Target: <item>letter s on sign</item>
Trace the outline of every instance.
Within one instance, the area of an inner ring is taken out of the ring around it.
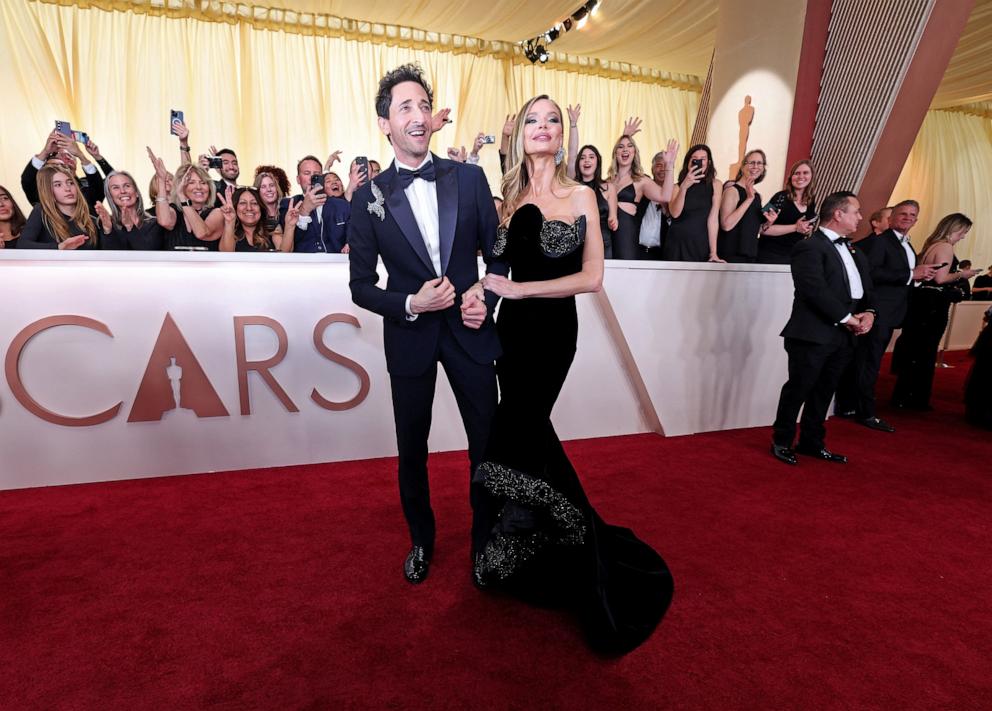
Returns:
[[[367,371],[358,363],[331,350],[323,341],[323,335],[328,326],[334,323],[347,323],[357,328],[361,328],[359,321],[355,316],[341,313],[327,315],[317,323],[314,329],[313,339],[316,349],[326,358],[352,371],[360,381],[359,391],[352,399],[342,402],[335,402],[326,399],[314,388],[311,394],[311,399],[322,408],[333,411],[341,411],[351,409],[358,406],[367,397],[370,390],[370,377]]]

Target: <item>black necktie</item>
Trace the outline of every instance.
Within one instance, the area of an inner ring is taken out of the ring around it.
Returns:
[[[419,178],[430,182],[434,182],[436,178],[433,160],[416,170],[410,170],[403,168],[397,168],[397,179],[403,190],[412,183],[414,179]]]

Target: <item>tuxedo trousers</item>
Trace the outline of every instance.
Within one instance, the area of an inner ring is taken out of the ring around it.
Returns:
[[[836,393],[835,413],[854,412],[859,419],[872,418],[876,416],[876,403],[875,390],[884,354],[895,328],[877,320],[869,332],[856,338],[853,359],[843,374]]]
[[[494,363],[481,364],[472,359],[456,339],[446,320],[441,326],[435,358],[424,373],[413,377],[391,375],[390,379],[399,459],[398,479],[402,508],[409,527],[412,544],[425,547],[429,558],[433,553],[436,530],[435,516],[431,506],[428,473],[428,441],[439,362],[443,367],[453,391],[467,437],[470,463],[469,480],[476,467],[483,459],[497,402],[497,383]],[[483,509],[487,504],[485,498],[476,494],[476,487],[470,487],[470,498],[473,511],[472,537],[473,549],[486,538],[487,530],[476,530],[491,518]]]
[[[842,374],[853,357],[853,340],[845,332],[843,340],[829,344],[821,344],[787,337],[784,344],[788,355],[788,379],[782,389],[773,428],[773,441],[777,446],[792,447],[795,436],[796,422],[802,409],[800,425],[799,447],[817,450],[824,446],[825,428],[824,424],[829,406]]]

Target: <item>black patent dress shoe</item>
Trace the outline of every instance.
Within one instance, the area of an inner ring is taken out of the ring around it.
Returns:
[[[826,461],[837,463],[847,463],[847,457],[843,455],[831,452],[824,447],[818,449],[797,447],[795,451],[801,455],[817,458]]]
[[[772,444],[771,448],[771,452],[776,459],[790,465],[797,465],[798,463],[795,453],[791,448]]]
[[[404,575],[408,582],[414,584],[418,584],[424,581],[428,575],[430,562],[424,547],[415,545],[411,549],[406,558],[403,565]]]
[[[869,418],[858,419],[858,423],[868,428],[879,431],[892,433],[895,432],[895,428],[884,420],[877,417],[869,417]]]

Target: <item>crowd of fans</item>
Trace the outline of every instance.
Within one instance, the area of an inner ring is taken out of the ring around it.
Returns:
[[[347,253],[352,192],[381,171],[378,161],[357,157],[343,174],[333,171],[342,152],[334,151],[324,160],[310,154],[297,161],[295,188],[282,167],[257,165],[249,181],[243,181],[236,151],[212,146],[193,161],[186,124],[176,119],[171,127],[179,142],[179,168],[170,172],[162,158],[147,150],[155,174],[147,190],[147,203],[130,172],[114,169],[87,135],[82,145],[73,134],[57,127],[21,173],[21,188],[33,208],[27,218],[8,190],[0,186],[0,248],[19,248]],[[694,145],[685,152],[672,192],[663,190],[676,145],[657,153],[646,167],[634,138],[641,128],[640,118],[628,118],[606,164],[597,146],[579,144],[581,106],[569,106],[568,175],[592,188],[597,196],[606,257],[616,259],[788,264],[792,247],[816,230],[817,188],[813,164],[803,159],[790,167],[782,189],[765,201],[757,188],[767,174],[767,156],[761,149],[751,149],[744,156],[733,180],[719,181],[708,145]],[[979,272],[963,261],[953,278],[965,299],[992,300],[992,267],[971,286],[969,279]],[[480,153],[495,137],[479,133],[470,149],[449,147],[448,158],[478,164]],[[515,116],[507,116],[500,136],[500,166],[504,165]],[[871,235],[886,231],[891,207],[870,215]],[[449,120],[447,108],[436,113],[431,130],[440,131]]]

